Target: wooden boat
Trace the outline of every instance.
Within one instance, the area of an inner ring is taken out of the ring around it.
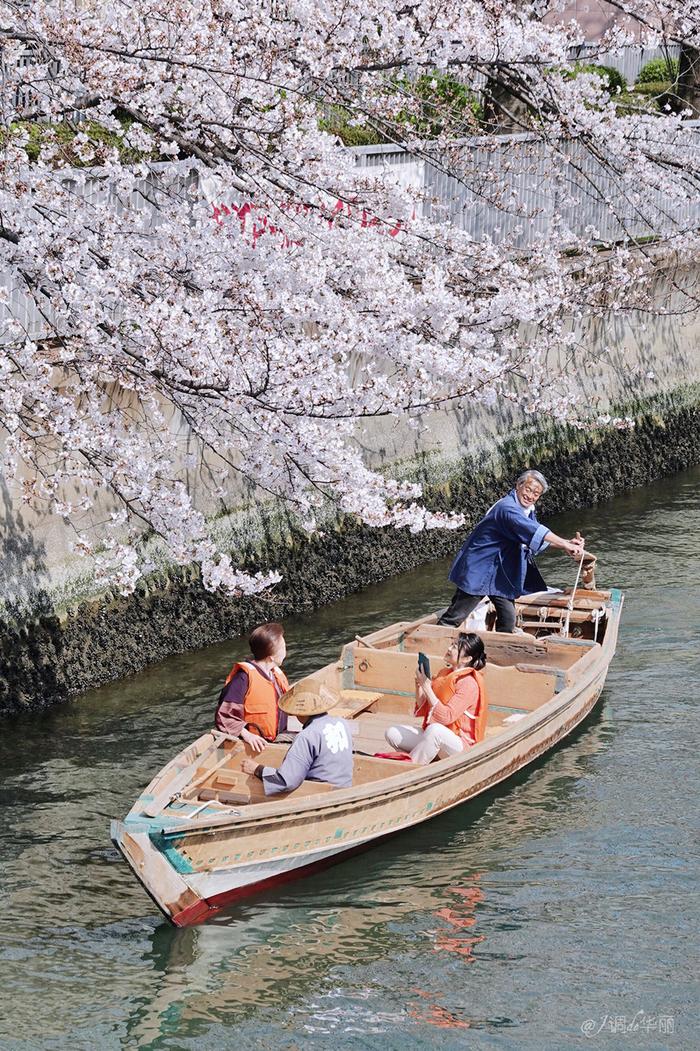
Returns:
[[[557,744],[587,716],[600,696],[615,649],[623,599],[620,591],[579,590],[518,601],[519,618],[527,625],[521,633],[480,632],[489,658],[485,671],[490,716],[484,741],[458,755],[423,766],[374,756],[387,749],[383,731],[394,722],[413,723],[414,680],[419,650],[429,655],[435,668],[458,629],[436,625],[437,614],[392,625],[344,645],[339,660],[305,678],[329,684],[341,691],[342,705],[333,711],[353,721],[355,761],[352,787],[341,789],[308,780],[292,793],[266,800],[260,780],[240,770],[246,746],[215,731],[204,734],[167,764],[140,796],[123,822],[112,821],[111,834],[114,842],[159,908],[177,927],[201,922],[237,899],[284,881],[307,875],[476,796],[526,766]],[[258,758],[266,765],[279,765],[288,746],[271,743]],[[568,611],[567,634],[562,633],[561,609]]]

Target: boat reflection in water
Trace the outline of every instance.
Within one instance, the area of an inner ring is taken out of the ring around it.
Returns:
[[[361,878],[356,860],[337,867],[313,879],[261,895],[220,914],[204,925],[179,930],[164,922],[153,932],[149,956],[154,975],[152,994],[129,1019],[128,1034],[136,1046],[145,1047],[172,1036],[198,1033],[200,1026],[242,1024],[268,1009],[301,1008],[321,1030],[338,1023],[337,989],[347,983],[347,968],[367,967],[383,960],[422,955],[426,975],[436,972],[431,953],[454,957],[450,966],[478,965],[480,952],[488,951],[489,931],[498,920],[502,879],[512,882],[513,874],[501,866],[502,846],[519,842],[528,853],[532,842],[563,834],[579,822],[578,788],[597,753],[609,746],[614,729],[597,708],[564,745],[502,786],[401,836],[400,850],[391,841],[362,857]],[[395,1023],[465,1029],[473,1022],[466,1011],[442,1004],[440,991],[415,985],[405,990],[403,1009]],[[356,1033],[372,1023],[368,1004],[366,1011],[352,1012]]]

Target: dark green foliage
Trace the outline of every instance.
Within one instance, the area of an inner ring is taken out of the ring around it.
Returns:
[[[423,74],[416,79],[397,78],[387,82],[387,92],[391,99],[405,97],[406,106],[400,109],[393,121],[387,121],[386,134],[377,126],[353,124],[353,112],[342,106],[332,106],[328,114],[319,120],[319,128],[338,136],[346,146],[370,145],[402,140],[408,131],[425,139],[433,139],[446,132],[456,137],[474,132],[478,127],[481,116],[481,109],[474,93],[452,75],[435,72]]]
[[[676,93],[670,81],[659,81],[635,85],[634,95],[638,98],[646,100],[649,108],[665,113],[671,112],[678,113],[682,112],[686,104]]]
[[[641,112],[658,113],[659,111],[656,98],[639,93],[635,90],[622,94],[616,97],[615,102],[616,111],[618,116],[624,115],[637,114]]]
[[[416,109],[406,109],[399,114],[399,123],[423,138],[436,138],[447,131],[457,136],[475,131],[482,116],[481,108],[474,93],[452,75],[434,71],[423,74],[414,81],[403,79],[395,82],[396,88],[417,103]]]
[[[319,124],[320,129],[340,138],[345,146],[360,146],[380,144],[389,141],[377,128],[366,125],[352,124],[353,116],[350,110],[340,106],[332,106],[327,116],[320,119]]]
[[[643,85],[659,82],[669,82],[674,83],[677,81],[679,72],[679,60],[675,58],[659,58],[647,62],[642,68],[637,78],[636,85],[639,88]]]
[[[0,129],[0,148],[13,137],[26,134],[28,137],[24,149],[30,162],[35,163],[39,158],[42,149],[46,146],[58,146],[57,162],[73,167],[91,167],[101,165],[112,149],[116,149],[123,164],[134,163],[143,158],[143,154],[124,144],[123,137],[132,122],[131,120],[124,120],[121,134],[110,131],[95,121],[84,121],[79,124],[67,121],[54,124],[49,124],[36,121],[22,121],[11,124],[9,129]],[[84,161],[74,147],[75,138],[79,133],[86,135],[94,152],[94,158],[89,161]]]
[[[667,92],[671,89],[672,85],[670,81],[649,81],[642,83],[638,82],[635,86],[635,93],[651,96],[658,96]]]

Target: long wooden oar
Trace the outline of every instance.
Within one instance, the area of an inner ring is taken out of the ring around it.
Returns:
[[[568,603],[567,603],[565,619],[561,631],[562,636],[568,637],[570,620],[574,607],[576,592],[586,556],[591,557],[588,552],[583,551],[581,557],[572,592]]]

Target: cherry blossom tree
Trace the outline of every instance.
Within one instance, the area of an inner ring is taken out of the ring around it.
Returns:
[[[0,359],[4,470],[29,500],[76,525],[76,542],[126,593],[148,567],[141,541],[154,533],[177,564],[200,563],[204,585],[249,593],[267,586],[277,575],[249,575],[213,540],[203,508],[186,483],[188,469],[206,474],[223,511],[234,480],[249,487],[250,496],[283,499],[310,531],[329,504],[372,525],[423,528],[458,526],[462,518],[430,513],[420,504],[421,488],[367,468],[355,439],[364,421],[394,414],[420,428],[426,412],[449,402],[507,399],[528,413],[569,420],[577,413],[565,374],[553,377],[546,364],[557,347],[565,358],[577,354],[577,325],[603,308],[639,305],[655,261],[639,228],[696,251],[695,224],[686,207],[698,190],[698,147],[682,116],[620,106],[595,73],[570,74],[569,49],[581,37],[576,25],[558,22],[556,2],[340,0],[111,0],[0,1],[2,56],[2,180],[0,184],[0,247],[11,287]],[[512,221],[490,236],[475,238],[417,187],[365,166],[323,124],[331,109],[386,143],[398,143],[468,192],[472,209],[496,208]],[[558,169],[558,206],[538,236],[522,237],[533,216],[497,180],[471,174],[468,158],[502,148],[496,127],[482,119],[487,107],[508,116]],[[650,42],[664,36],[698,46],[698,20],[687,4],[639,0],[618,6],[637,12]],[[584,193],[618,214],[618,235],[607,239],[596,229],[575,230],[567,218]],[[461,95],[437,91],[445,73],[465,88]],[[18,301],[41,317],[39,328],[28,328]],[[95,532],[80,526],[108,514],[113,525]],[[627,29],[619,28],[601,46],[622,46]]]

